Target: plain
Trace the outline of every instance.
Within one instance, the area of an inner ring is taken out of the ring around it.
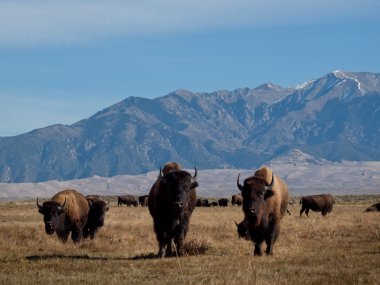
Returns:
[[[293,215],[288,215],[281,221],[281,234],[274,248],[274,256],[253,257],[253,243],[238,238],[235,223],[242,220],[243,215],[241,207],[224,207],[196,208],[191,219],[189,233],[186,240],[187,256],[159,259],[156,256],[158,248],[153,228],[153,224],[147,208],[141,207],[117,207],[115,200],[111,200],[111,207],[106,217],[106,223],[95,240],[86,240],[76,247],[71,240],[64,245],[54,236],[45,235],[42,217],[38,212],[35,201],[0,202],[0,284],[7,284],[307,284],[378,284],[380,279],[380,213],[376,212],[368,213],[364,211],[367,207],[380,200],[380,196],[338,196],[332,213],[323,218],[320,213],[310,212],[308,217],[299,215],[300,208],[297,197],[295,205],[288,207]]]

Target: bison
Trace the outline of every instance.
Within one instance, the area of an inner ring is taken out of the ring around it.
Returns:
[[[242,186],[239,182],[240,173],[237,179],[237,185],[242,194],[243,200],[243,205],[244,221],[243,225],[247,227],[249,236],[254,244],[254,255],[258,256],[262,256],[261,244],[265,241],[267,246],[265,251],[267,255],[273,255],[273,247],[279,235],[280,229],[280,221],[284,216],[286,212],[288,203],[288,188],[285,182],[280,179],[270,168],[264,166],[256,171],[253,176],[246,178]]]
[[[138,197],[139,205],[143,207],[146,207],[148,204],[148,195],[143,195]]]
[[[248,229],[248,223],[247,219],[242,220],[239,224],[235,221],[236,227],[237,225],[237,230],[239,238],[243,238],[247,240],[250,240],[250,237]]]
[[[321,212],[322,216],[325,216],[332,211],[335,201],[332,195],[330,194],[318,194],[320,195],[315,195],[305,196],[301,198],[299,203],[303,205],[300,211],[300,215],[301,217],[304,211],[308,217],[309,210],[311,210],[317,212]]]
[[[231,203],[233,206],[235,205],[239,206],[242,205],[243,199],[241,194],[240,193],[238,194],[232,195],[231,202]]]
[[[218,205],[221,207],[227,207],[229,202],[227,198],[222,198],[218,200]]]
[[[210,205],[208,199],[204,199],[200,198],[196,200],[196,207],[210,207]]]
[[[86,198],[88,202],[90,208],[88,216],[88,219],[83,231],[83,237],[88,239],[89,235],[91,239],[94,239],[100,227],[104,225],[105,214],[109,209],[108,205],[109,203],[108,201],[107,203],[103,200],[97,195],[87,195]]]
[[[197,170],[195,167],[195,173],[193,178],[189,172],[182,170],[173,170],[168,172],[164,175],[161,170],[159,176],[149,192],[148,201],[148,207],[154,223],[154,229],[159,246],[158,257],[172,256],[172,242],[173,238],[177,255],[180,256],[184,254],[183,244],[188,231],[190,218],[196,203],[196,187],[199,185],[196,179],[197,175]]]
[[[132,195],[125,195],[123,196],[118,196],[118,206],[122,206],[120,205],[125,204],[129,207],[132,205],[136,207],[138,206],[138,202],[134,196]]]
[[[44,216],[45,230],[48,235],[52,235],[55,231],[60,240],[65,243],[71,231],[71,238],[74,243],[79,243],[83,236],[83,230],[87,222],[90,208],[87,199],[80,193],[75,190],[67,189],[54,195],[51,200],[45,201],[41,206],[39,203],[37,198],[38,211]]]
[[[365,212],[378,211],[380,211],[380,202],[378,203],[376,203],[366,209]]]

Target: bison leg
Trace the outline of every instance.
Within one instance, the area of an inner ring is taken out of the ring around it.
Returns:
[[[262,256],[261,245],[261,241],[260,243],[258,242],[256,243],[254,243],[254,256]]]
[[[300,211],[300,216],[302,216],[302,215],[305,210],[305,208],[302,204],[302,207]]]
[[[90,238],[93,239],[95,238],[98,230],[98,228],[96,228],[91,230],[90,231]]]
[[[64,243],[66,243],[68,239],[69,233],[69,231],[63,231],[61,232],[57,232],[57,235],[60,241]]]
[[[83,234],[82,230],[78,229],[73,229],[71,236],[72,239],[74,243],[78,244],[81,241]]]
[[[166,246],[166,253],[165,253],[167,257],[169,257],[173,255],[172,248],[172,241],[171,239],[167,241]]]
[[[308,217],[310,216],[308,216],[309,210],[309,208],[307,208],[305,212]]]

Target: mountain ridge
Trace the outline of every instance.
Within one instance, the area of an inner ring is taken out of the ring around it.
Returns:
[[[380,110],[380,73],[335,71],[297,87],[286,88],[270,83],[265,83],[255,88],[241,88],[231,91],[221,90],[210,93],[196,93],[183,89],[176,90],[164,96],[150,99],[131,96],[71,125],[53,125],[13,137],[0,137],[0,182],[37,182],[57,179],[64,180],[84,178],[96,175],[107,177],[124,174],[139,174],[151,171],[170,160],[177,160],[185,167],[191,168],[195,165],[204,169],[232,168],[245,169],[256,168],[294,150],[299,150],[318,159],[334,162],[343,160],[372,161],[380,160]]]

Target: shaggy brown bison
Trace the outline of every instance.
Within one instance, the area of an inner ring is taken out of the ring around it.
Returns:
[[[196,203],[196,192],[195,188],[199,185],[196,180],[197,170],[195,167],[195,173],[193,177],[187,171],[181,170],[175,170],[167,172],[165,176],[161,171],[157,180],[153,185],[149,193],[148,202],[149,211],[153,219],[154,225],[154,229],[159,246],[158,257],[172,256],[172,241],[174,238],[176,253],[180,256],[184,254],[183,244],[189,227],[189,220]]]
[[[300,212],[300,217],[304,211],[308,217],[309,210],[311,210],[317,212],[321,212],[322,216],[326,216],[326,214],[331,212],[333,208],[333,204],[336,202],[331,194],[321,194],[319,195],[315,195],[305,196],[301,198],[299,203],[303,205],[302,206]]]
[[[364,211],[368,212],[375,211],[380,211],[380,202],[378,203],[376,203],[369,207]]]
[[[229,202],[227,198],[222,198],[218,200],[218,205],[221,207],[227,207]]]
[[[54,195],[51,200],[45,201],[41,206],[39,203],[37,198],[38,211],[44,216],[45,230],[47,234],[52,235],[55,231],[61,242],[66,242],[71,231],[71,237],[75,244],[81,241],[83,234],[83,230],[87,222],[89,211],[89,207],[87,199],[80,193],[71,189],[67,189]]]
[[[243,212],[245,217],[243,225],[247,226],[249,235],[254,245],[254,255],[262,256],[261,244],[265,241],[267,246],[265,251],[267,255],[272,254],[274,244],[279,235],[280,225],[280,221],[284,216],[286,212],[288,203],[288,186],[269,168],[264,166],[256,171],[254,175],[245,179],[243,186],[239,182],[239,175],[237,179],[237,185],[242,193],[243,199]]]
[[[138,202],[136,198],[132,195],[124,195],[122,196],[118,196],[118,206],[122,206],[122,204],[126,204],[129,208],[132,205],[136,207],[138,206]]]
[[[196,207],[210,207],[210,205],[208,199],[206,199],[200,198],[196,200]]]
[[[232,195],[231,200],[231,204],[234,206],[235,205],[239,206],[242,205],[243,199],[241,194],[240,193],[238,194]]]
[[[107,202],[107,203],[103,200],[97,195],[87,195],[86,198],[88,202],[90,208],[88,216],[88,219],[83,231],[83,237],[86,238],[90,236],[91,239],[94,239],[100,227],[104,226],[105,215],[109,208],[108,206],[109,202]]]
[[[138,197],[139,205],[143,207],[146,207],[148,204],[148,195],[142,195]]]

